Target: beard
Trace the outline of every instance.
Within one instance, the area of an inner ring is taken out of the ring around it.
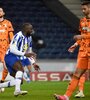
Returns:
[[[29,37],[31,36],[31,33],[29,32],[28,31],[26,36]]]

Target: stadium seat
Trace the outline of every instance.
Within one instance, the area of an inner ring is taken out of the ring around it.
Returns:
[[[76,57],[77,51],[74,51],[76,52],[72,54],[68,53],[67,49],[72,45],[72,38],[74,34],[73,30],[64,22],[63,21],[62,19],[57,16],[49,9],[45,6],[42,0],[25,0],[27,1],[21,0],[15,0],[17,1],[12,0],[8,0],[7,2],[0,1],[0,2],[5,10],[6,14],[6,17],[11,20],[13,24],[15,29],[15,33],[19,30],[19,26],[24,22],[30,22],[34,27],[36,34],[42,37],[42,38],[45,42],[46,43],[46,47],[38,50],[35,47],[34,50],[39,54],[37,54],[39,59],[61,59],[65,58],[67,59],[71,59]]]

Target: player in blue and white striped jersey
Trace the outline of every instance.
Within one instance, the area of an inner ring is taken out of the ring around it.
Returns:
[[[10,44],[10,48],[8,50],[6,54],[10,54],[11,53],[15,54],[22,59],[27,57],[24,56],[24,54],[28,51],[30,51],[31,53],[32,45],[32,37],[30,36],[28,37],[23,35],[25,34],[21,33],[23,32],[21,31],[17,33],[14,37]]]
[[[32,47],[31,42],[32,41],[31,37],[30,37],[33,30],[33,29],[32,25],[28,23],[24,23],[22,26],[22,30],[16,34],[11,42],[10,47],[7,52],[5,56],[5,62],[8,70],[11,76],[15,77],[15,79],[8,82],[5,82],[0,84],[0,88],[5,87],[15,86],[15,90],[14,94],[15,96],[27,94],[27,91],[21,91],[20,87],[22,80],[24,70],[23,67],[22,63],[24,59],[26,59],[28,57],[34,57],[37,55],[34,53],[28,53],[27,50],[28,52],[31,48]]]

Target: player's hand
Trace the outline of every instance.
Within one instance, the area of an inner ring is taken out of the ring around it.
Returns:
[[[68,50],[69,52],[73,53],[76,47],[76,45],[72,45]]]
[[[29,57],[35,57],[36,59],[36,53],[32,52],[33,53],[25,53],[24,56]]]
[[[84,39],[83,38],[83,36],[81,35],[75,35],[73,38],[73,39],[78,40]]]
[[[38,65],[34,63],[33,66],[35,70],[39,72],[40,70],[40,69],[39,65]]]

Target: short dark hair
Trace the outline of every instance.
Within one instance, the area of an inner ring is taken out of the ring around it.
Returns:
[[[22,25],[22,29],[32,24],[28,23],[23,23]]]
[[[23,23],[22,26],[21,30],[22,29],[24,32],[26,28],[28,26],[33,26],[29,23]]]
[[[86,5],[90,4],[90,0],[83,0],[81,3],[81,5]]]

